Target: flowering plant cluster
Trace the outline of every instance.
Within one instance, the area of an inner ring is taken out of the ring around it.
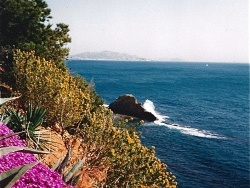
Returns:
[[[13,188],[23,188],[27,187],[38,188],[63,188],[68,187],[73,188],[73,186],[67,185],[62,179],[61,175],[56,172],[53,171],[46,166],[40,163],[36,164],[33,168],[29,170],[14,184]],[[32,154],[18,151],[20,152],[13,152],[0,157],[0,173],[1,173],[19,166],[31,163],[37,161],[36,157]],[[0,147],[15,146],[26,146],[26,145],[25,141],[20,140],[18,136],[14,134],[14,136],[0,140]],[[13,131],[8,128],[5,124],[0,122],[0,136],[4,136],[9,134],[13,134]]]

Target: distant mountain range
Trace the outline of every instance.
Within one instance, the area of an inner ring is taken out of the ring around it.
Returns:
[[[108,51],[103,51],[99,52],[89,52],[81,53],[74,55],[70,56],[69,59],[76,60],[106,60],[123,61],[148,61],[147,59],[139,57],[135,55],[131,55],[123,53]]]

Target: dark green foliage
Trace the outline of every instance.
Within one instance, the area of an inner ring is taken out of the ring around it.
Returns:
[[[13,49],[20,49],[23,51],[30,51],[34,50],[35,54],[52,62],[59,68],[63,70],[67,69],[64,63],[64,61],[67,57],[69,53],[69,49],[64,46],[72,41],[68,34],[69,30],[69,26],[62,23],[57,24],[54,27],[50,22],[51,18],[50,13],[51,11],[48,7],[47,3],[43,0],[1,0],[0,3],[0,75],[1,73],[0,82],[0,91],[5,96],[5,86],[11,90],[16,84],[13,71]],[[12,91],[8,91],[7,97],[13,96]]]
[[[19,110],[15,110],[14,108],[7,108],[9,109],[5,109],[5,115],[4,115],[6,118],[4,120],[5,123],[9,125],[7,126],[15,132],[19,132],[23,131],[26,132],[25,126],[23,124],[24,120],[24,116],[23,115]]]
[[[34,131],[37,127],[43,123],[43,119],[45,116],[47,110],[43,108],[37,106],[33,107],[32,107],[31,103],[29,103],[28,108],[26,115],[27,119],[26,118],[27,123],[33,124],[32,125],[32,130]]]
[[[5,83],[6,85],[11,86],[15,85],[15,82],[13,70],[13,53],[11,47],[7,46],[8,47],[2,47],[0,42],[0,71],[1,77],[0,75],[1,90],[1,94],[4,94],[4,92],[2,88],[2,84]],[[0,32],[1,30],[1,25],[0,27]],[[6,96],[9,97],[11,96]],[[0,19],[1,21],[1,17]]]
[[[69,52],[68,48],[64,47],[66,43],[72,42],[68,34],[69,30],[68,26],[64,24],[60,23],[55,26],[57,27],[52,26],[49,22],[52,17],[50,15],[51,10],[48,7],[47,3],[43,0],[0,0],[0,46],[4,47],[17,48],[27,51],[35,50],[37,55],[48,60],[53,60],[60,68],[65,68],[63,61],[67,56]]]

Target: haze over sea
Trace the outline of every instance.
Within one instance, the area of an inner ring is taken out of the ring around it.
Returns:
[[[155,146],[157,155],[161,160],[167,164],[169,169],[177,176],[177,180],[180,188],[213,188],[217,187],[226,188],[231,188],[235,187],[246,188],[250,187],[249,180],[249,82],[249,64],[211,63],[161,62],[127,62],[105,61],[92,61],[71,60],[66,63],[73,74],[77,73],[84,77],[87,81],[93,81],[95,85],[95,89],[100,96],[104,99],[107,105],[123,94],[132,94],[137,98],[139,102],[144,103],[144,107],[150,111],[156,114],[159,119],[157,122],[143,124],[140,128],[142,142],[148,146]]]

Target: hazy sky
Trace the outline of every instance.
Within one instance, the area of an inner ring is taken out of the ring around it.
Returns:
[[[157,60],[170,60],[176,58],[189,61],[240,62],[248,62],[248,33],[249,29],[248,24],[248,11],[249,9],[248,0],[45,0],[52,11],[53,20],[52,23],[64,23],[69,25],[72,42],[69,46],[71,50],[69,54],[74,54],[84,52],[95,52],[107,50],[135,55],[146,58]]]

